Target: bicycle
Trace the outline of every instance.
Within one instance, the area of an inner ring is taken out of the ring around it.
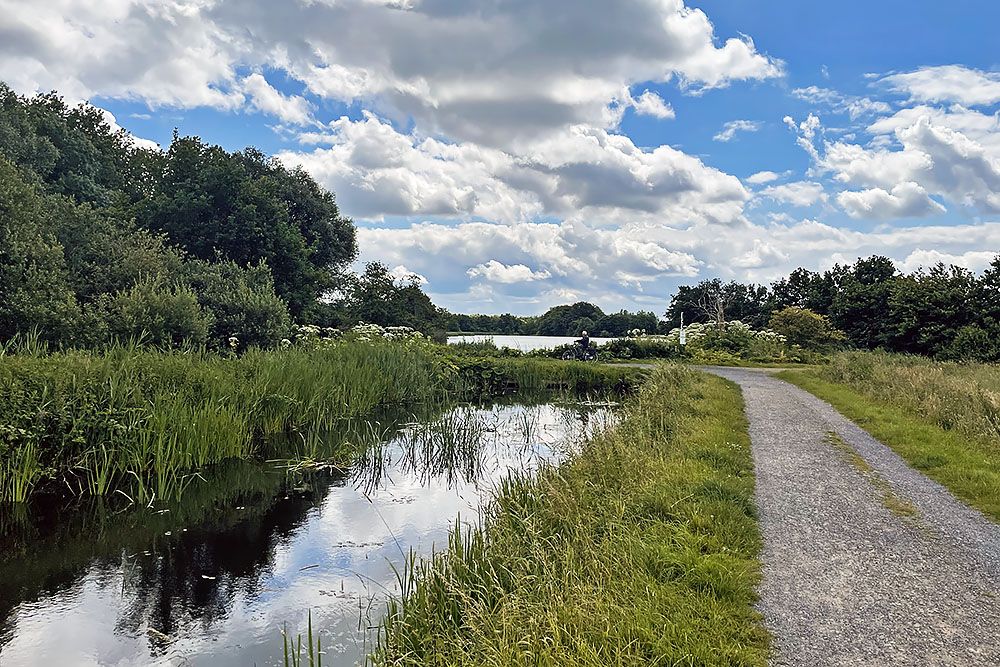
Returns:
[[[589,346],[585,349],[575,345],[573,347],[564,351],[561,357],[562,360],[573,361],[597,361],[598,357],[598,351],[593,347]]]

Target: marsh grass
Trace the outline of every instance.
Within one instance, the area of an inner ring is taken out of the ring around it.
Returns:
[[[456,522],[446,551],[426,560],[412,560],[400,575],[401,599],[391,601],[371,663],[381,665],[765,665],[770,642],[753,607],[760,568],[756,559],[760,544],[753,501],[753,474],[741,396],[733,384],[674,365],[659,367],[639,393],[628,402],[622,423],[591,438],[576,457],[557,467],[543,468],[537,476],[517,475],[507,479],[484,511],[480,525],[470,528]]]
[[[1000,367],[993,365],[944,363],[917,357],[875,353],[845,353],[834,357],[829,365],[809,369],[781,372],[779,376],[824,399],[898,453],[912,465],[948,488],[960,498],[996,520],[1000,520]]]
[[[464,395],[475,397],[489,397],[518,393],[523,396],[544,395],[553,392],[573,392],[579,394],[590,392],[608,392],[622,395],[634,392],[648,373],[648,369],[583,362],[572,362],[538,357],[504,358],[476,357],[455,357],[454,362],[458,372],[458,383],[455,390]]]
[[[191,472],[220,461],[258,455],[269,438],[285,434],[307,434],[334,431],[345,420],[372,414],[378,407],[428,401],[441,394],[448,369],[430,350],[382,341],[349,343],[323,350],[252,351],[237,359],[199,351],[159,352],[121,345],[102,354],[79,351],[48,353],[23,349],[0,356],[0,501],[23,501],[39,483],[55,480],[73,495],[102,495],[119,491],[139,502],[178,496],[191,481]]]

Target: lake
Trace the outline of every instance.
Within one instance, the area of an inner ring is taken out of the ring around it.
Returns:
[[[286,461],[235,461],[209,469],[189,486],[180,502],[138,508],[119,500],[37,501],[0,514],[0,665],[211,665],[282,665],[282,628],[304,634],[309,610],[324,651],[323,663],[332,667],[360,665],[370,648],[388,596],[399,594],[396,571],[411,548],[419,557],[447,547],[448,532],[458,521],[476,523],[478,510],[510,472],[529,472],[572,453],[584,439],[611,424],[615,414],[608,405],[562,403],[459,406],[420,416],[400,415],[354,425],[330,439],[332,450],[346,442],[367,443],[353,464],[345,468],[293,465]]]
[[[473,343],[491,341],[498,347],[507,347],[525,352],[537,350],[550,349],[575,342],[580,337],[548,336],[534,336],[495,334],[476,334],[472,335],[457,335],[449,336],[447,340],[448,344],[467,342]],[[599,346],[616,339],[612,338],[601,338],[591,337],[591,344]]]

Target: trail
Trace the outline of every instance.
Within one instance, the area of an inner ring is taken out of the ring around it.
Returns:
[[[756,473],[756,497],[764,543],[759,608],[774,639],[773,665],[1000,665],[1000,527],[955,499],[945,488],[913,469],[901,458],[821,400],[759,369],[705,368],[740,385],[744,394]]]

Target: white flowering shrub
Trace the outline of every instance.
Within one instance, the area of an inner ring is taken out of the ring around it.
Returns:
[[[407,344],[424,344],[428,341],[421,333],[408,327],[383,327],[374,324],[361,323],[345,330],[329,327],[321,327],[313,325],[298,325],[294,327],[294,341],[288,341],[288,345],[293,345],[315,349],[325,349],[334,347],[345,342],[379,343],[388,341]]]

